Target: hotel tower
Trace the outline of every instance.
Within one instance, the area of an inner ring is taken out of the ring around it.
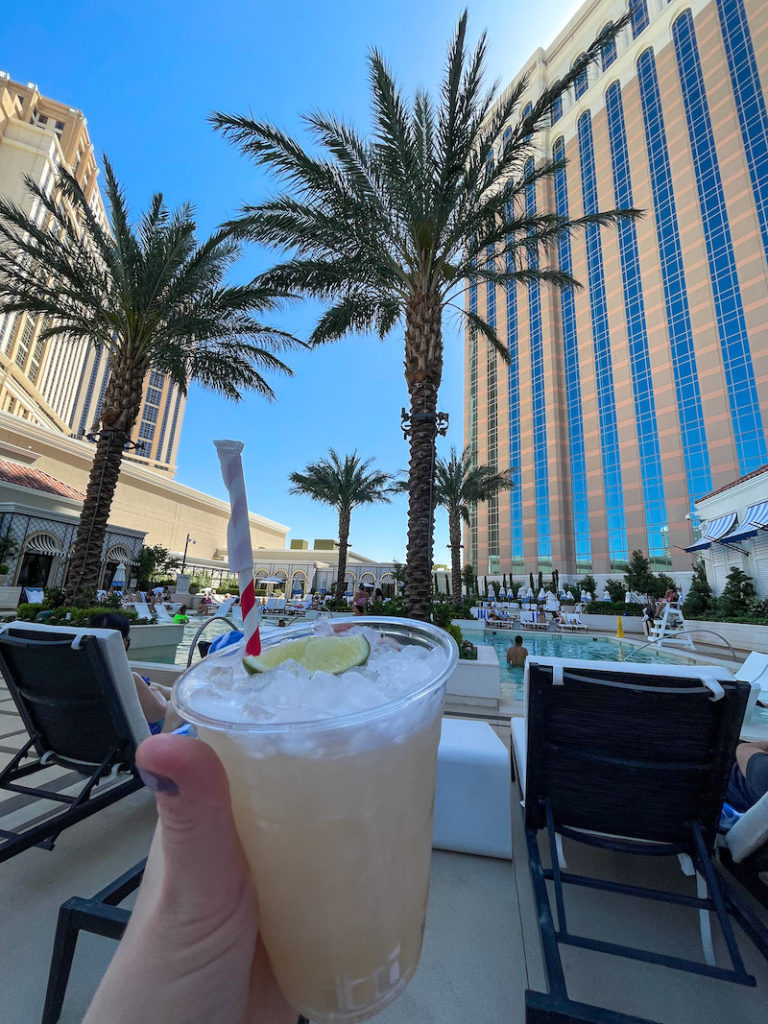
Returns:
[[[88,342],[72,343],[40,340],[41,319],[21,314],[0,315],[0,409],[63,434],[85,438],[98,418],[109,372],[109,356],[104,350],[97,351]],[[98,171],[84,116],[80,111],[40,95],[36,85],[13,82],[6,72],[0,72],[0,191],[36,217],[43,218],[44,208],[35,209],[23,184],[26,175],[47,191],[51,189],[59,167],[63,166],[74,173],[101,224],[108,224],[97,182]],[[176,385],[155,371],[145,381],[143,402],[132,439],[143,444],[125,457],[159,471],[174,472],[185,399]]]
[[[694,500],[768,463],[768,114],[768,20],[764,0],[634,0],[634,18],[552,113],[550,128],[540,136],[541,156],[567,160],[545,191],[528,190],[527,209],[549,208],[571,217],[620,206],[644,209],[643,219],[562,239],[557,252],[560,266],[583,284],[582,289],[561,292],[532,283],[500,288],[473,283],[466,294],[469,307],[486,315],[510,349],[509,365],[496,358],[482,337],[466,335],[465,435],[480,464],[513,468],[514,490],[478,508],[465,537],[465,559],[479,574],[559,570],[564,577],[616,574],[635,548],[644,551],[656,571],[690,572],[692,557],[683,550],[697,538]],[[529,99],[565,70],[606,25],[623,14],[623,0],[589,0],[545,52],[539,49],[520,72],[530,75]]]

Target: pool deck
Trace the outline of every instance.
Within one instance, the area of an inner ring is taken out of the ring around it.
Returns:
[[[423,956],[415,976],[405,993],[375,1020],[389,1024],[524,1024],[524,990],[545,988],[518,795],[513,784],[512,828],[513,858],[511,862],[435,850]],[[62,833],[53,852],[32,849],[0,865],[0,1018],[3,1024],[34,1024],[41,1016],[58,908],[69,896],[89,896],[145,856],[156,821],[152,794],[143,789]],[[758,988],[752,989],[568,948],[563,957],[573,998],[670,1024],[765,1024],[768,992],[768,966],[744,940],[741,944],[748,967],[758,978]],[[694,911],[631,900],[631,914],[625,897],[609,897],[581,889],[569,901],[573,924],[619,941],[621,936],[683,955],[698,956],[698,927]],[[74,1024],[81,1019],[114,950],[113,941],[84,933],[79,941],[61,1023]],[[599,865],[606,876],[651,885],[658,872],[673,885],[687,891],[690,885],[673,861],[648,863],[565,843],[570,869]],[[0,683],[0,757],[7,758],[20,744],[25,732],[5,689]],[[509,727],[496,720],[493,726],[508,745]]]

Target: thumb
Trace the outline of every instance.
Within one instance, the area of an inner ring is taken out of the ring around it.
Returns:
[[[243,886],[249,884],[248,870],[233,820],[227,777],[221,762],[211,747],[198,739],[161,733],[145,740],[137,750],[136,763],[146,785],[156,793],[159,823],[155,845],[162,860],[162,891],[165,899],[184,909],[184,916],[203,913],[221,915],[243,898]],[[154,868],[151,856],[148,871]]]

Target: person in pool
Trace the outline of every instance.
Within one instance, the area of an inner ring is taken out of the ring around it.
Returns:
[[[179,623],[188,623],[189,619],[187,615],[187,606],[182,604],[178,611],[174,616],[174,622]]]
[[[526,660],[528,656],[528,651],[523,645],[523,639],[521,635],[516,635],[514,639],[514,645],[509,647],[507,651],[506,658],[508,666],[512,666],[519,667],[524,666]]]

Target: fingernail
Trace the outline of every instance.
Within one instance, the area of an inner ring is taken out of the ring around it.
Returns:
[[[178,795],[179,791],[178,786],[169,778],[155,774],[145,769],[139,767],[138,772],[146,787],[156,793],[161,793],[169,795]]]

